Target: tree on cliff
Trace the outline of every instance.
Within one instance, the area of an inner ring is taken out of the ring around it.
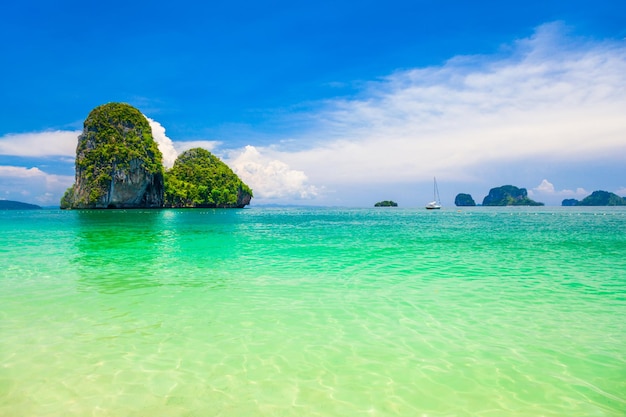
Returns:
[[[85,121],[83,132],[79,137],[76,153],[76,180],[74,185],[67,190],[61,201],[61,208],[116,208],[161,207],[163,203],[163,174],[162,155],[152,136],[150,125],[141,112],[128,104],[120,103],[108,103],[92,109]]]
[[[165,191],[164,206],[172,207],[243,207],[249,203],[252,196],[252,190],[245,184],[238,177],[225,163],[205,149],[195,148],[184,152],[176,159],[174,166],[165,173]]]

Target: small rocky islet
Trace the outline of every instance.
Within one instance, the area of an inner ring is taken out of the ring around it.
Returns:
[[[373,206],[378,207],[398,207],[398,203],[394,202],[396,201],[388,200],[384,200],[379,202],[378,202]]]
[[[470,194],[460,193],[455,197],[454,205],[459,206],[476,206],[476,204],[474,200]]]

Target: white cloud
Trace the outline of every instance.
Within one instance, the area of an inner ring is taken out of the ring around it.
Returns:
[[[529,191],[529,195],[540,197],[544,197],[548,198],[552,197],[567,198],[574,198],[579,199],[583,198],[587,196],[591,193],[583,188],[578,188],[575,190],[564,189],[562,190],[556,190],[553,184],[544,178],[541,183],[536,187]]]
[[[5,155],[25,157],[69,156],[75,156],[78,139],[81,131],[46,131],[39,132],[16,134],[8,134],[0,137],[0,155]]]
[[[314,186],[307,184],[308,179],[304,172],[292,169],[285,163],[261,153],[262,149],[247,145],[243,150],[231,152],[230,158],[225,161],[242,180],[246,184],[251,187],[257,200],[294,199],[298,200],[311,199],[317,196],[320,190]]]
[[[547,180],[545,178],[538,186],[534,188],[534,190],[540,193],[545,193],[552,194],[555,192],[554,185]]]
[[[74,176],[66,176],[49,174],[35,167],[29,168],[13,166],[0,166],[0,188],[4,199],[22,201],[42,205],[59,205],[61,195],[74,183]]]
[[[38,168],[34,167],[30,168],[19,167],[13,166],[0,166],[0,177],[7,178],[27,178],[42,177],[46,174]]]
[[[170,138],[166,136],[165,132],[165,128],[158,122],[144,115],[148,121],[152,131],[153,138],[157,144],[160,151],[161,151],[163,158],[163,164],[166,168],[170,168],[173,166],[178,154],[174,146],[173,142]]]
[[[540,27],[533,37],[517,42],[508,55],[457,57],[442,66],[400,71],[379,82],[372,82],[359,98],[331,100],[325,109],[309,117],[322,121],[315,130],[295,139],[306,144],[306,149],[298,151],[274,149],[274,157],[303,172],[316,184],[365,184],[407,181],[427,181],[434,175],[447,181],[494,180],[490,178],[475,179],[484,166],[502,166],[509,170],[523,170],[528,161],[545,160],[580,163],[626,154],[626,49],[623,43],[593,43],[564,37],[561,26],[553,24]]]

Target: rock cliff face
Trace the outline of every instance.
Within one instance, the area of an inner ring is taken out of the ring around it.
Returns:
[[[136,158],[129,161],[128,165],[123,168],[116,166],[113,167],[113,180],[111,181],[109,190],[102,200],[100,204],[109,208],[138,208],[140,207],[153,208],[161,207],[163,203],[163,179],[162,175],[156,175],[148,173],[142,160]]]
[[[65,194],[61,202],[61,208],[154,208],[163,206],[164,197],[164,173],[162,163],[162,156],[154,139],[147,119],[136,109],[128,104],[116,103],[109,103],[93,109],[85,121],[83,133],[79,136],[76,157],[76,182]]]
[[[500,187],[492,188],[487,196],[483,200],[482,206],[508,206],[512,205],[519,206],[541,206],[545,204],[537,202],[527,197],[527,191],[525,188],[521,188],[511,185],[505,185]]]

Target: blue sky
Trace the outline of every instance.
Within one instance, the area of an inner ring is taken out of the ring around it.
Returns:
[[[456,193],[470,193],[479,203],[492,187],[509,184],[527,188],[533,199],[558,206],[563,198],[582,198],[599,188],[626,196],[626,4],[622,1],[327,1],[305,2],[281,1],[96,1],[24,1],[4,5],[0,20],[0,198],[53,206],[74,180],[74,151],[83,121],[94,106],[114,101],[132,104],[148,117],[168,163],[180,152],[192,146],[205,146],[231,166],[255,191],[254,203],[360,206],[372,206],[376,201],[392,199],[404,207],[421,207],[432,198],[432,176],[437,177],[444,206],[452,206]]]

